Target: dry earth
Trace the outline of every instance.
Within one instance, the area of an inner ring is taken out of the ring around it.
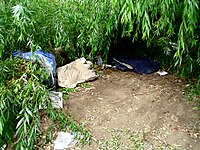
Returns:
[[[115,70],[110,70],[108,69],[102,72],[102,76],[90,83],[92,87],[88,88],[83,88],[71,94],[65,104],[65,109],[70,110],[72,116],[81,123],[85,124],[87,128],[91,131],[93,138],[91,145],[87,145],[80,149],[89,150],[94,150],[101,149],[99,143],[101,139],[109,140],[111,136],[107,129],[121,130],[126,129],[130,129],[131,132],[142,134],[142,141],[144,144],[144,149],[157,149],[161,148],[165,149],[169,149],[173,147],[180,149],[196,150],[200,149],[200,139],[199,132],[200,127],[199,112],[194,109],[195,105],[188,102],[187,97],[183,93],[183,83],[179,80],[169,75],[167,76],[160,76],[156,73],[149,75],[139,75],[132,72],[123,72]]]

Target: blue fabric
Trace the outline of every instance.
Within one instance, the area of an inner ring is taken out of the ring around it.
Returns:
[[[146,58],[129,58],[123,57],[125,58],[115,58],[115,60],[118,60],[114,62],[116,63],[121,67],[117,67],[117,69],[124,71],[126,71],[127,69],[126,64],[130,65],[133,69],[132,70],[137,73],[142,74],[149,74],[157,71],[161,68],[160,67],[159,63],[153,60]],[[124,67],[124,68],[122,67],[123,65]],[[130,68],[129,70],[131,70]],[[120,69],[121,68],[123,69]],[[125,70],[124,69],[125,67]]]
[[[18,50],[12,53],[13,56],[15,57],[19,57],[24,59],[29,60],[35,61],[36,59],[36,58],[42,61],[42,65],[46,68],[55,76],[56,76],[56,63],[54,55],[53,55],[50,53],[43,51],[45,50],[38,49],[37,51],[33,52],[23,52],[20,50]]]
[[[31,59],[31,56],[34,55],[30,52],[23,52],[19,50],[15,51],[11,54],[15,57],[18,57],[28,60],[33,60],[33,58]]]
[[[56,63],[54,55],[53,55],[50,53],[48,53],[40,49],[39,49],[35,52],[35,56],[43,62],[45,66],[46,67],[52,72],[55,77],[56,75]]]

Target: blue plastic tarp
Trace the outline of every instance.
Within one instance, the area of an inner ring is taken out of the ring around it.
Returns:
[[[50,75],[52,79],[53,84],[55,84],[54,79],[55,76],[56,78],[56,63],[54,55],[50,53],[43,51],[45,50],[38,49],[37,51],[33,52],[24,52],[20,50],[15,51],[12,53],[13,57],[19,57],[27,60],[36,61],[36,59],[39,59],[42,63],[43,67],[47,70]]]

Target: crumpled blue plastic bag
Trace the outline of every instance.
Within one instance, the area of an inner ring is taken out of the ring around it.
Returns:
[[[47,69],[47,70],[50,75],[52,79],[53,84],[55,84],[54,76],[55,78],[56,76],[56,63],[54,55],[50,53],[43,51],[45,50],[38,49],[37,51],[33,52],[23,52],[20,50],[15,51],[12,53],[13,57],[19,57],[27,60],[36,61],[36,59],[39,59],[41,61],[44,68]]]

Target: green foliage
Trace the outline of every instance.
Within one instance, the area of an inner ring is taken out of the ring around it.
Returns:
[[[196,106],[197,110],[200,110],[200,79],[199,77],[195,84],[194,83],[189,85],[186,89],[186,92],[190,100],[196,102]]]
[[[48,90],[46,86],[41,83],[48,80],[48,76],[46,72],[41,66],[40,62],[36,62],[26,61],[21,59],[15,58],[17,59],[7,59],[4,61],[0,61],[0,69],[1,73],[0,78],[0,134],[0,148],[6,143],[7,144],[15,143],[15,149],[36,149],[36,145],[41,134],[41,122],[40,113],[42,108],[43,110],[46,105],[46,113],[49,118],[52,122],[50,126],[51,128],[56,121],[62,129],[68,126],[71,131],[83,134],[82,143],[90,138],[89,132],[81,126],[76,123],[68,116],[67,116],[60,110],[53,109],[51,103]],[[52,130],[48,132],[48,135],[52,135]],[[49,136],[49,137],[51,141],[52,136]]]
[[[110,37],[114,37],[114,35],[111,36],[113,25],[115,21],[112,15],[109,14],[114,14],[114,11],[110,10],[111,3],[109,1],[101,0],[91,0],[87,1],[71,0],[56,0],[49,2],[49,0],[43,0],[39,2],[39,4],[37,0],[29,1],[19,0],[17,1],[1,2],[0,18],[0,35],[2,38],[0,45],[0,57],[7,57],[9,53],[16,49],[30,50],[34,50],[39,47],[53,52],[53,48],[62,47],[63,51],[67,54],[65,59],[73,59],[87,54],[91,56],[96,52],[100,52],[107,54],[110,42]]]
[[[107,130],[107,132],[111,134],[111,138],[107,140],[103,139],[102,138],[99,142],[99,149],[102,150],[122,150],[126,149],[135,150],[143,150],[144,148],[143,135],[140,133],[134,133],[130,131],[130,129],[117,130],[111,129],[113,130]]]
[[[1,73],[0,80],[0,93],[1,91],[0,100],[1,107],[0,110],[1,114],[0,121],[0,135],[1,143],[0,148],[5,143],[11,143],[15,141],[17,142],[16,149],[19,149],[32,147],[36,144],[38,133],[39,135],[40,124],[39,107],[45,104],[50,102],[48,96],[45,86],[41,85],[42,79],[40,78],[44,77],[43,80],[47,79],[44,70],[38,67],[38,64],[33,63],[18,59],[8,59],[0,62],[0,69]],[[14,139],[14,134],[16,136]]]
[[[106,129],[106,130],[111,136],[111,138],[109,139],[101,139],[98,144],[99,144],[99,150],[144,150],[152,146],[151,145],[147,140],[144,139],[147,133],[143,132],[145,131],[133,132],[129,129],[117,129],[119,130],[113,129]],[[168,145],[170,144],[162,145],[160,142],[160,145],[153,145],[153,148],[159,150],[179,150],[176,146]]]
[[[121,22],[122,30],[122,36],[131,36],[135,42],[141,35],[142,39],[147,41],[148,45],[160,45],[164,48],[164,52],[172,51],[170,56],[174,57],[175,62],[175,66],[179,66],[183,65],[183,68],[180,68],[181,73],[183,73],[187,76],[192,73],[192,75],[200,76],[195,74],[197,68],[199,70],[199,54],[200,50],[199,45],[199,34],[200,30],[199,25],[200,13],[198,0],[192,0],[188,1],[186,0],[182,1],[176,0],[155,0],[151,1],[127,0],[112,0],[113,7],[118,10],[116,14],[118,15]],[[160,51],[163,55],[162,49]],[[175,49],[170,48],[173,46]],[[176,46],[173,45],[176,44]]]
[[[25,51],[35,51],[38,47],[55,53],[54,48],[60,47],[64,55],[62,59],[72,60],[78,57],[85,56],[92,57],[97,54],[101,54],[105,60],[111,44],[121,37],[130,36],[135,43],[138,40],[144,40],[152,47],[160,45],[161,47],[158,53],[165,57],[164,54],[171,54],[166,56],[170,58],[169,61],[179,68],[179,72],[185,76],[198,76],[195,70],[199,69],[200,55],[199,35],[200,31],[199,22],[199,0],[184,1],[174,0],[155,0],[151,1],[141,0],[82,0],[42,0],[39,2],[36,0],[11,0],[7,1],[5,0],[0,2],[1,6],[0,11],[0,58],[4,59],[8,57],[13,50],[17,49],[21,49]],[[177,45],[172,49],[173,44]],[[57,57],[60,56],[58,52]]]
[[[17,149],[34,147],[40,132],[40,127],[39,106],[46,102],[48,107],[47,112],[53,123],[58,117],[62,120],[52,108],[48,100],[48,92],[45,86],[40,83],[47,79],[43,70],[36,64],[17,59],[8,59],[11,55],[12,51],[19,49],[26,51],[34,51],[39,47],[55,54],[54,48],[61,48],[56,55],[64,53],[64,59],[71,60],[75,59],[76,57],[87,56],[91,58],[96,54],[101,55],[106,59],[111,44],[115,43],[117,39],[129,36],[135,42],[142,40],[146,42],[150,47],[151,51],[156,45],[161,47],[157,53],[164,55],[163,64],[170,66],[172,64],[178,67],[178,72],[182,77],[187,76],[188,78],[200,76],[200,39],[199,35],[200,31],[199,21],[200,19],[199,0],[186,0],[182,1],[176,0],[152,0],[150,1],[144,0],[50,0],[0,0],[0,69],[1,73],[0,78],[0,111],[1,115],[0,120],[0,146],[6,142],[11,143],[15,140]],[[76,130],[78,127],[68,120],[63,122],[71,124],[71,127]],[[195,89],[199,90],[199,85]]]
[[[91,86],[91,84],[87,82],[85,83],[78,84],[78,87],[85,88],[90,88]]]

